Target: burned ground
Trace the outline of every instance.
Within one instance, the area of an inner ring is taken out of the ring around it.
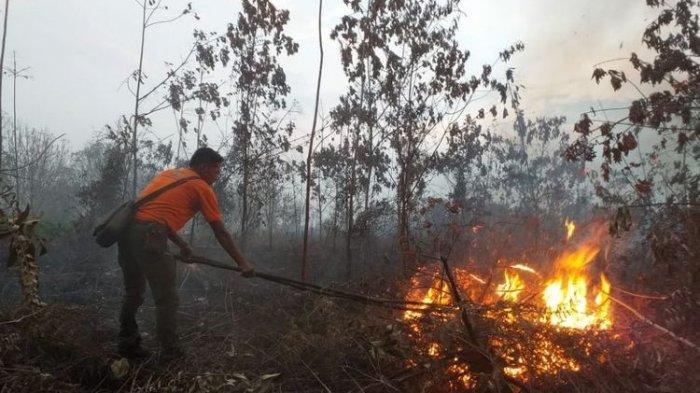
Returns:
[[[699,354],[619,307],[615,309],[615,328],[609,331],[566,332],[527,322],[526,315],[539,313],[526,304],[499,302],[471,309],[475,331],[490,348],[512,348],[484,363],[470,355],[466,330],[457,313],[423,315],[413,320],[406,320],[404,311],[367,306],[339,299],[328,298],[205,266],[180,265],[180,330],[187,357],[164,366],[154,359],[129,364],[116,355],[117,318],[121,293],[120,269],[109,252],[68,247],[52,251],[57,259],[47,258],[42,263],[41,285],[43,298],[49,305],[39,309],[16,307],[22,302],[15,275],[3,275],[0,383],[4,391],[255,391],[459,391],[478,386],[489,389],[492,363],[512,367],[514,358],[535,368],[544,363],[540,343],[546,341],[561,349],[553,357],[555,363],[562,355],[575,360],[580,369],[538,372],[511,388],[517,391],[691,391],[697,377],[692,371]],[[313,279],[352,291],[380,297],[403,299],[411,287],[411,280],[382,261],[347,285],[330,271]],[[687,302],[680,294],[662,301],[624,296],[627,303],[653,320],[660,320]],[[281,251],[277,255],[260,249],[259,269],[288,277],[296,276],[284,261],[290,255]],[[148,296],[139,317],[146,347],[153,350],[154,306]],[[673,331],[692,341],[698,340],[696,323],[685,309]],[[466,365],[475,385],[461,385],[454,364]],[[431,356],[427,349],[431,343],[446,348],[441,357]],[[519,323],[504,323],[499,314],[518,315]],[[435,268],[435,261],[425,260],[422,265]],[[333,262],[332,253],[317,257]],[[421,335],[416,337],[413,325],[420,325]],[[221,255],[209,249],[210,256],[223,259]]]

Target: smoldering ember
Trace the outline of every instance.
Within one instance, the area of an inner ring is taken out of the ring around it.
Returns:
[[[27,1],[1,0],[2,33],[0,57],[0,251],[5,267],[0,274],[0,392],[700,392],[700,60],[699,2],[695,0],[584,2],[573,0],[507,0],[492,2],[449,0],[241,0]]]

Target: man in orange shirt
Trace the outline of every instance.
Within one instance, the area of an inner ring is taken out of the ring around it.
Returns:
[[[176,323],[178,300],[176,288],[176,262],[166,253],[168,238],[180,248],[181,254],[186,257],[191,255],[191,248],[176,234],[199,210],[210,225],[218,242],[243,270],[243,275],[249,277],[253,275],[253,269],[235,245],[231,236],[224,226],[216,197],[211,185],[220,175],[223,158],[211,148],[200,148],[193,154],[188,167],[167,170],[160,173],[140,192],[139,199],[164,186],[185,178],[189,179],[139,207],[134,219],[118,242],[119,262],[123,272],[125,291],[120,315],[119,354],[129,358],[145,357],[149,354],[140,346],[140,337],[135,317],[138,307],[143,303],[146,283],[150,286],[156,307],[156,333],[162,349],[161,355],[164,360],[175,359],[183,354],[178,342]]]

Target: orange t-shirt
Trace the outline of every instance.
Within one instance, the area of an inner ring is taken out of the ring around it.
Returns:
[[[200,210],[207,222],[212,222],[222,220],[216,196],[211,186],[202,179],[193,179],[166,191],[154,199],[139,207],[135,216],[138,220],[162,223],[177,232]],[[192,176],[197,176],[196,172],[189,168],[177,168],[163,171],[156,175],[139,194],[139,199],[160,188],[180,179]]]

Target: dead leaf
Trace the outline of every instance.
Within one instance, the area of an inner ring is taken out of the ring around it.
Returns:
[[[110,366],[110,369],[113,375],[117,379],[123,379],[129,373],[130,365],[128,359],[124,358],[120,358],[120,359],[113,361]]]

